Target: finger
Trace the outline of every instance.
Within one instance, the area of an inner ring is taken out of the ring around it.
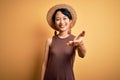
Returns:
[[[82,32],[81,36],[85,36],[85,31],[82,31]]]
[[[76,36],[74,40],[76,40],[80,38],[80,37],[84,37],[85,35],[85,31],[81,31],[83,32],[81,33],[77,36]]]
[[[84,37],[80,37],[79,39],[74,40],[74,42],[81,42],[82,41]]]
[[[76,46],[83,45],[83,41],[82,38],[80,42],[80,40],[75,40],[72,46]]]
[[[68,46],[71,46],[75,43],[72,41],[68,41],[70,42],[66,43]]]

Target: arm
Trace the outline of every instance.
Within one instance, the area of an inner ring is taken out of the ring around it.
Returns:
[[[82,40],[77,47],[76,45],[76,48],[78,52],[79,57],[84,58],[86,53],[86,49]]]
[[[84,58],[85,57],[86,49],[83,42],[83,38],[85,35],[85,31],[81,31],[83,32],[79,34],[79,35],[75,37],[73,41],[70,41],[66,44],[70,46],[75,46],[78,52],[78,55],[82,58]]]
[[[46,67],[48,58],[49,48],[51,44],[52,40],[50,37],[46,42],[45,49],[45,51],[43,63],[42,67],[41,80],[45,79],[44,78]]]

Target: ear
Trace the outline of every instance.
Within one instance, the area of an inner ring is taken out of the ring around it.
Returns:
[[[70,20],[70,25],[72,22],[72,20]]]
[[[71,26],[72,20],[70,20],[70,28]]]
[[[72,21],[73,20],[70,20],[70,24]]]

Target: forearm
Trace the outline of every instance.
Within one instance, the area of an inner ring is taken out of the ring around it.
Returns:
[[[45,72],[46,68],[44,64],[42,67],[41,79],[42,80],[44,79]]]
[[[84,58],[86,53],[86,49],[83,43],[81,44],[77,46],[76,46],[78,53],[78,55],[82,58]]]

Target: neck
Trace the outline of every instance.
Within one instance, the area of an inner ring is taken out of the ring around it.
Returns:
[[[69,36],[68,31],[64,31],[66,32],[59,32],[58,36],[62,38],[68,37]]]

